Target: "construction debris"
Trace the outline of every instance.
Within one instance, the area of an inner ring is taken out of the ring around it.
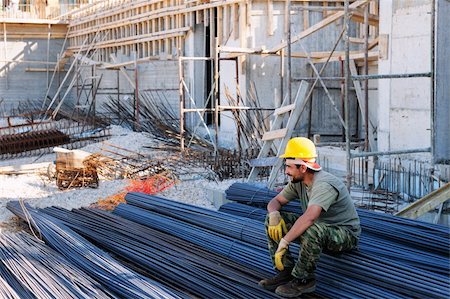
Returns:
[[[44,171],[46,171],[52,163],[50,162],[41,162],[43,163],[38,163],[19,165],[6,166],[0,167],[0,175],[18,175],[23,174],[38,173]]]
[[[138,180],[130,180],[129,185],[125,187],[125,191],[106,197],[108,198],[101,199],[96,203],[91,205],[90,207],[96,208],[109,211],[113,211],[115,207],[121,203],[126,203],[125,197],[128,192],[138,192],[153,195],[163,191],[173,186],[176,182],[173,176],[170,175],[170,173],[164,173],[162,174],[157,174],[150,177]]]
[[[450,199],[450,183],[447,184],[436,190],[432,192],[408,206],[401,210],[396,215],[408,218],[415,219],[432,210]],[[443,211],[441,206],[440,213]]]
[[[56,183],[59,189],[68,189],[72,187],[91,187],[98,188],[99,182],[96,167],[97,166],[89,161],[88,157],[92,155],[87,152],[79,150],[69,150],[62,148],[55,148],[56,156]]]

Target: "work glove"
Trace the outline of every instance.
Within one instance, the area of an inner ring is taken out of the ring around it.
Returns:
[[[269,217],[268,234],[271,239],[275,241],[280,241],[282,238],[287,232],[287,230],[285,222],[281,216],[279,211],[274,211],[269,213]]]
[[[279,243],[277,250],[274,257],[275,267],[280,271],[284,270],[284,265],[282,261],[283,257],[288,249],[288,247],[290,243],[283,238],[282,238]]]

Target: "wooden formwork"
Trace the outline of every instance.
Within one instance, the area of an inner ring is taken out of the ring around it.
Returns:
[[[193,1],[171,0],[149,1],[112,0],[104,1],[73,14],[69,27],[70,29],[69,38],[72,50],[77,50],[87,37],[92,39],[98,32],[107,36],[105,40],[95,45],[99,50],[98,60],[109,61],[110,55],[122,52],[125,56],[133,52],[137,52],[137,59],[150,58],[170,58],[183,48],[184,36],[198,23],[204,23],[210,26],[215,26],[215,16],[229,15],[233,10],[235,18],[240,20],[231,22],[231,26],[237,26],[235,32],[242,32],[245,23],[239,19],[246,20],[245,9],[250,3],[242,0],[214,1]],[[220,43],[222,30],[218,30]]]

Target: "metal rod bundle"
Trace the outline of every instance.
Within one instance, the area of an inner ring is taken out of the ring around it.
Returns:
[[[97,244],[118,256],[126,260],[158,280],[168,282],[178,289],[202,298],[211,298],[215,297],[226,298],[267,298],[278,297],[273,293],[265,290],[257,286],[258,278],[268,273],[255,270],[237,263],[232,260],[207,251],[200,247],[191,243],[103,211],[82,209],[70,212],[66,210],[55,208],[48,208],[43,211],[61,220],[67,225],[82,235],[92,240]]]
[[[69,120],[61,120],[57,122],[34,123],[21,125],[14,127],[0,128],[0,159],[6,159],[47,153],[52,151],[55,145],[59,145],[66,148],[79,148],[93,142],[97,142],[110,136],[110,129],[104,127],[104,125],[100,127],[96,126],[92,123],[87,122],[79,123]]]
[[[179,139],[180,119],[171,106],[165,94],[160,92],[144,92],[139,93],[140,103],[138,115],[139,122],[137,122],[136,117],[135,104],[130,101],[123,101],[119,102],[110,97],[110,101],[103,104],[103,108],[112,115],[116,114],[119,116],[121,124],[125,124],[132,128],[138,128],[139,131],[143,131],[151,133],[154,137],[168,143],[179,144]],[[211,149],[212,147],[210,140],[200,137],[187,129],[186,134],[187,139],[193,136],[194,142],[199,146]]]
[[[131,206],[128,204],[121,204],[115,209],[114,213],[126,218],[148,226],[179,237],[229,257],[241,263],[269,272],[273,275],[273,267],[268,254],[266,241],[262,241],[265,236],[263,224],[259,230],[254,229],[255,240],[261,240],[258,244],[252,244],[236,239],[240,237],[242,228],[252,221],[251,219],[240,218],[236,217],[234,223],[230,223],[231,227],[235,226],[235,231],[229,235],[238,236],[236,238],[223,235],[221,231],[211,231],[207,229],[184,222],[181,215],[179,220],[174,218],[162,215],[156,212]],[[317,294],[328,297],[351,298],[359,298],[363,296],[366,289],[373,289],[372,293],[364,294],[365,298],[379,298],[380,296],[388,298],[404,298],[405,296],[380,287],[356,280],[352,280],[352,285],[359,285],[359,287],[352,289],[348,288],[340,289],[329,289],[324,285],[318,284]],[[333,271],[321,268],[317,272],[320,281],[324,278],[330,285],[337,284],[345,285],[349,278],[342,275],[336,276]],[[209,215],[210,227],[214,227],[220,230],[220,226],[215,224],[215,219]],[[151,202],[154,198],[150,200],[143,195],[142,201]],[[166,209],[171,210],[173,207],[169,205]],[[299,248],[294,243],[293,248]],[[214,212],[218,214],[224,213]]]
[[[429,271],[415,267],[413,263],[409,264],[396,261],[395,257],[389,257],[390,250],[380,247],[372,252],[358,251],[344,254],[339,258],[327,255],[322,258],[319,267],[319,274],[336,279],[335,273],[340,273],[346,279],[351,279],[354,285],[360,283],[359,291],[364,293],[369,286],[378,290],[371,295],[379,296],[383,293],[388,297],[416,296],[415,295],[444,297],[448,290],[448,277]],[[194,207],[172,201],[165,201],[161,198],[134,193],[127,196],[127,202],[132,205],[137,205],[148,210],[148,215],[143,211],[122,206],[117,213],[125,217],[140,217],[142,223],[156,228],[163,223],[167,223],[169,218],[171,222],[178,218],[177,229],[167,230],[168,234],[175,230],[180,231],[180,226],[184,225],[186,230],[191,234],[194,225],[199,227],[202,235],[208,230],[225,235],[238,240],[250,243],[260,248],[267,248],[264,226],[248,219],[238,218],[231,219],[222,213]],[[292,243],[291,248],[294,255],[298,253],[298,245]],[[123,210],[133,211],[134,215],[122,215]],[[445,259],[435,259],[441,263],[436,266],[445,267],[442,263]],[[392,250],[397,256],[403,252]],[[383,254],[389,258],[380,258]],[[247,256],[255,254],[251,251]],[[161,216],[162,214],[166,216],[165,220]],[[230,252],[236,250],[231,247]],[[193,212],[196,215],[188,215]],[[388,296],[385,292],[391,292]]]
[[[132,271],[115,260],[109,255],[92,244],[56,219],[29,207],[20,204],[16,201],[7,203],[7,208],[22,219],[26,220],[39,231],[49,246],[61,254],[67,259],[101,284],[109,290],[122,297],[129,298],[181,298],[168,288],[154,281]]]
[[[11,234],[5,234],[0,235],[0,267],[2,270],[2,277],[8,276],[8,281],[13,283],[12,288],[19,297],[14,298],[110,298],[115,296],[108,295],[99,289],[97,283],[83,272],[69,262],[59,254],[45,245],[25,233]],[[9,296],[2,296],[3,299]]]
[[[450,228],[443,226],[399,217],[387,214],[373,212],[361,209],[357,209],[359,215],[361,220],[361,225],[364,232],[374,236],[380,236],[384,239],[388,239],[393,242],[406,245],[413,248],[448,257],[448,253],[450,232]],[[253,206],[265,208],[268,202],[279,193],[265,188],[243,183],[234,183],[226,192],[227,199]],[[283,211],[290,212],[301,213],[300,203],[292,200],[289,204],[283,207]]]
[[[194,226],[182,221],[126,204],[120,204],[113,213],[122,217],[160,231],[167,234],[175,236],[195,244],[203,248],[233,259],[238,262],[247,267],[255,267],[261,271],[272,272],[272,265],[266,249],[261,252],[259,248],[227,236]]]
[[[11,299],[30,299],[28,298],[34,299],[33,295],[27,290],[23,288],[23,286],[14,278],[12,274],[1,266],[0,267],[0,298]]]
[[[219,232],[224,235],[234,237],[234,233],[238,230],[240,240],[250,243],[256,241],[253,239],[260,237],[259,242],[266,243],[266,236],[254,236],[254,230],[259,229],[261,225],[259,222],[247,219],[236,219],[236,216],[204,208],[186,204],[154,195],[149,195],[141,193],[127,193],[125,199],[128,204],[148,210],[150,210],[158,214],[181,220],[188,223],[213,231]],[[243,220],[246,225],[240,225]]]
[[[408,265],[411,265],[417,268],[426,270],[438,274],[446,275],[449,271],[448,260],[448,256],[438,254],[423,250],[387,239],[380,236],[375,236],[368,234],[363,228],[363,233],[360,240],[359,245],[360,250],[389,260]],[[264,221],[266,213],[265,209],[259,208],[237,203],[228,203],[220,206],[220,211],[243,217],[246,217],[261,221]]]

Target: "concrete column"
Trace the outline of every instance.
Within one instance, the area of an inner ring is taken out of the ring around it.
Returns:
[[[390,119],[389,121],[390,111],[391,85],[392,79],[387,79],[383,80],[379,80],[378,89],[379,87],[378,112],[378,141],[377,139],[378,150],[382,151],[386,151],[390,149]],[[392,1],[380,1],[379,12],[380,17],[379,24],[379,35],[384,37],[382,40],[388,45],[380,44],[379,47],[387,47],[387,55],[379,60],[378,69],[379,74],[387,74],[391,73],[391,58],[392,54],[391,51],[392,11]]]

